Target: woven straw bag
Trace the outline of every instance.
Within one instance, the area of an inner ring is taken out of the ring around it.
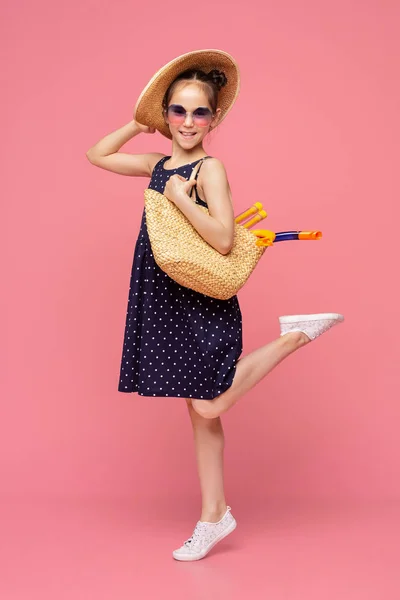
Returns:
[[[162,194],[148,187],[144,192],[145,201],[146,223],[154,259],[160,268],[179,284],[195,291],[220,300],[226,300],[234,296],[246,282],[270,243],[264,246],[256,245],[257,238],[252,232],[236,222],[235,226],[233,247],[228,254],[223,255],[206,242],[176,205]],[[209,213],[206,207],[198,205],[204,212]]]

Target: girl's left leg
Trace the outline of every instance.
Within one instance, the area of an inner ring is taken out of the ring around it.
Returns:
[[[292,315],[280,317],[281,336],[272,342],[261,347],[240,359],[237,363],[235,375],[231,386],[228,390],[211,400],[193,399],[192,403],[194,410],[204,417],[211,419],[217,417],[231,408],[236,402],[241,397],[267,375],[281,362],[291,354],[300,348],[321,335],[337,324],[344,320],[343,315],[336,313],[320,313],[309,315]]]
[[[242,396],[259,382],[287,357],[301,347],[310,342],[309,338],[303,332],[291,332],[267,344],[262,346],[238,360],[234,379],[232,385],[229,389],[212,400],[192,399],[193,409],[206,419],[213,419],[230,409]]]

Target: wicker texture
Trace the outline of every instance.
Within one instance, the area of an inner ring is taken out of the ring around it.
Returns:
[[[227,255],[223,255],[206,242],[184,215],[166,196],[148,187],[144,193],[145,198],[146,222],[152,250],[154,258],[159,267],[178,283],[195,291],[217,299],[226,300],[232,297],[246,282],[266,249],[256,245],[257,237],[250,231],[239,224],[235,223],[234,241],[232,249]],[[199,204],[199,208],[208,214],[208,209]]]
[[[189,68],[197,68],[208,72],[213,69],[217,69],[225,73],[227,80],[226,86],[222,87],[218,94],[218,106],[222,109],[218,123],[219,125],[232,107],[239,92],[240,86],[240,77],[238,65],[231,55],[221,50],[209,49],[193,51],[177,57],[162,67],[150,80],[141,93],[136,103],[134,111],[134,119],[140,123],[157,129],[161,134],[170,139],[172,138],[169,128],[165,122],[162,110],[162,100],[166,91],[169,86],[179,74]]]

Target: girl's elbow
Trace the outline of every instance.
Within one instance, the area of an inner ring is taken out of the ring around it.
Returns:
[[[89,162],[93,163],[94,159],[94,154],[91,148],[86,152],[86,156],[89,161]]]
[[[230,252],[233,246],[233,242],[232,240],[228,240],[223,244],[221,245],[220,252],[221,254],[226,255]]]
[[[235,231],[233,227],[231,228],[225,227],[222,235],[221,236],[221,253],[225,255],[229,254],[232,249],[233,245],[234,245]]]

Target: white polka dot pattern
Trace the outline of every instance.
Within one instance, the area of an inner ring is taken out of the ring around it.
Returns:
[[[178,284],[159,268],[154,259],[147,231],[145,208],[135,248],[131,276],[118,391],[123,392],[137,392],[140,396],[177,397],[204,399],[213,399],[228,389],[232,384],[238,359],[242,352],[242,316],[237,296],[224,300],[218,300],[196,292]],[[162,158],[155,167],[148,187],[163,193],[167,181],[174,172],[188,178],[196,162],[173,169],[164,169],[163,164],[169,157]],[[203,203],[197,194],[196,202]]]

